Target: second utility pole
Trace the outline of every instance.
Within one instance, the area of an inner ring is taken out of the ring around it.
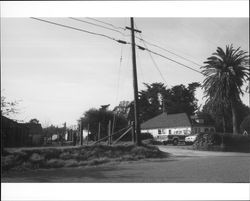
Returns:
[[[138,96],[138,88],[137,77],[136,60],[135,43],[135,39],[134,32],[138,32],[141,33],[141,31],[134,29],[134,21],[132,16],[130,19],[131,23],[131,27],[126,27],[126,29],[130,29],[131,31],[131,36],[132,48],[132,52],[133,70],[133,77],[134,95],[134,111],[135,125],[136,143],[137,145],[141,145],[141,140],[140,135],[141,131],[140,130],[139,113]]]

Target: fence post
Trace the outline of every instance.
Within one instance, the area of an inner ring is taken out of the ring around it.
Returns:
[[[98,132],[97,141],[100,140],[100,136],[101,128],[101,123],[99,121],[98,126]]]
[[[134,130],[134,122],[132,120],[131,125],[132,129],[131,130],[132,138],[132,142],[135,143],[135,139]]]
[[[108,145],[111,145],[111,122],[109,119],[108,130]]]
[[[88,146],[89,138],[89,124],[88,124],[87,137],[87,144]]]

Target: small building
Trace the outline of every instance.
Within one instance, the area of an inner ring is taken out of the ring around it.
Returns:
[[[206,116],[192,116],[192,118],[189,117],[186,113],[182,113],[172,114],[163,113],[141,124],[141,132],[144,133],[149,133],[153,135],[153,137],[156,137],[163,134],[164,135],[169,135],[173,134],[184,135],[193,134],[201,132],[215,132],[215,128],[211,121],[210,124],[207,124],[207,120],[204,117]]]
[[[31,144],[35,146],[38,145],[42,145],[43,143],[43,132],[41,124],[37,123],[33,123],[29,122],[31,123],[23,123],[24,126],[28,128],[29,136],[32,140]]]
[[[24,125],[17,122],[13,120],[1,115],[1,142],[3,147],[19,147],[26,146],[30,145],[32,140],[31,139],[29,135],[29,128]]]
[[[215,122],[214,122],[209,114],[201,112],[199,112],[194,115],[190,117],[192,122],[192,131],[193,133],[208,132],[215,132]]]
[[[141,127],[142,133],[150,133],[155,137],[162,134],[168,135],[171,134],[181,134],[186,135],[191,133],[191,129],[192,127],[191,122],[189,118],[186,113],[171,114],[163,113],[141,124]]]

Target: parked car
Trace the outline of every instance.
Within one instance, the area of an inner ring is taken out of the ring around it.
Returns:
[[[194,135],[190,135],[186,137],[185,138],[185,144],[187,145],[192,144],[196,141],[198,134],[192,134]]]
[[[161,135],[163,134],[159,135],[155,138],[156,141],[161,143],[165,145],[167,144],[168,139],[168,135]]]
[[[183,143],[185,142],[185,138],[187,135],[180,134],[182,135],[176,134],[171,134],[169,135],[159,135],[156,137],[156,141],[160,142],[165,145],[169,144],[178,145],[179,143]]]
[[[179,144],[180,143],[184,143],[185,141],[185,137],[188,135],[180,134],[182,135],[176,134],[170,134],[172,135],[168,135],[168,139],[166,144],[173,144],[175,146]]]

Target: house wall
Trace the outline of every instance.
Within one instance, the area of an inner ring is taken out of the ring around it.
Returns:
[[[142,129],[141,132],[144,133],[150,133],[154,136],[152,137],[157,137],[159,135],[166,135],[178,133],[179,134],[190,134],[191,132],[191,127],[177,127],[175,128],[169,128],[153,129]]]
[[[194,134],[202,132],[215,132],[216,131],[214,126],[193,126],[192,129],[192,133]]]

